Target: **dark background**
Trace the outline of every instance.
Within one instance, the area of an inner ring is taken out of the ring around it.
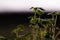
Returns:
[[[6,36],[10,36],[11,35],[11,31],[15,28],[17,27],[17,25],[21,24],[25,25],[26,30],[28,30],[27,26],[28,26],[29,19],[27,18],[32,15],[33,15],[33,12],[2,12],[4,13],[0,13],[0,35]]]
[[[34,14],[33,12],[2,12],[4,13],[0,13],[0,34],[2,35],[6,35],[4,34],[9,35],[12,30],[12,29],[16,28],[16,26],[20,24],[25,24],[23,25],[27,26],[29,21],[28,17]],[[57,25],[59,28],[60,26],[60,16],[58,14]],[[48,16],[44,14],[43,17],[50,17],[52,16]],[[48,13],[47,11],[46,13]],[[27,28],[27,27],[26,26],[26,28]]]

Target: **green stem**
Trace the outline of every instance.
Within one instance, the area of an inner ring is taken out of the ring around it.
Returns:
[[[15,40],[19,39],[18,38],[18,33],[17,31]]]
[[[52,40],[54,39],[54,26],[55,20],[54,23],[52,25],[52,31],[53,33]],[[54,20],[54,15],[52,15],[52,19]]]
[[[33,36],[33,40],[36,40],[35,28],[33,26],[32,32]],[[34,18],[36,21],[36,13],[35,11]],[[34,23],[35,25],[35,20]]]
[[[60,33],[60,31],[56,34],[55,39],[57,39],[57,37]]]
[[[55,22],[54,26],[56,27],[57,17],[57,16],[56,14]]]
[[[57,19],[57,14],[56,16],[54,24],[53,33],[53,40],[55,40],[55,31]]]
[[[34,27],[32,30],[32,32],[33,40],[36,40],[35,31]]]

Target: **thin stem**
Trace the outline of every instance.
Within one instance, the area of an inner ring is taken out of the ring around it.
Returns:
[[[16,36],[15,40],[19,39],[18,38],[18,32],[16,32]]]
[[[54,24],[53,33],[53,40],[55,40],[55,32],[56,26],[57,18],[57,14],[56,16]]]
[[[54,39],[54,22],[52,25],[52,31],[53,33],[52,40]],[[52,19],[54,20],[54,15],[52,15]]]
[[[33,40],[36,40],[35,28],[33,26],[32,32],[33,36]],[[36,13],[35,11],[34,18],[34,25],[35,23],[36,17]]]
[[[39,39],[38,40],[40,39],[41,40],[41,30],[40,29],[42,28],[38,28],[38,35]],[[40,19],[41,19],[39,15],[38,23],[39,21],[40,23]]]
[[[55,27],[54,32],[56,28],[57,16],[56,14],[55,25]],[[53,38],[57,39],[55,37]],[[53,34],[55,35],[55,33]]]

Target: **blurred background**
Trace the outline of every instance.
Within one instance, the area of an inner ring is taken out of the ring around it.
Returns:
[[[26,25],[25,26],[26,29],[27,27],[26,31],[27,30],[29,29],[27,28],[29,23],[29,21],[28,17],[34,14],[30,8],[33,7],[43,7],[41,8],[45,9],[46,13],[53,11],[60,11],[60,0],[0,0],[0,33],[1,35],[5,35],[6,36],[7,35],[8,37],[12,30],[13,29],[17,27],[17,25],[22,24]],[[60,29],[60,15],[58,15],[57,24],[57,25]],[[48,17],[48,16],[44,14],[43,17]],[[49,17],[51,17],[50,15]],[[59,30],[58,29],[58,31],[59,31]]]

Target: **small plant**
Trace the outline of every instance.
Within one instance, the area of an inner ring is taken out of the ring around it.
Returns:
[[[45,11],[43,8],[34,7],[30,8],[33,9],[34,13],[35,11],[34,16],[32,16],[30,17],[31,21],[30,19],[30,25],[32,28],[32,34],[33,40],[37,40],[37,35],[39,37],[38,40],[40,37],[40,40],[44,40],[44,38],[48,38],[52,40],[55,40],[55,31],[57,18],[57,15],[59,15],[59,12],[55,11],[56,12],[49,13],[46,15],[51,15],[53,17],[51,18],[44,18],[46,19],[41,18],[41,15],[43,15]],[[39,15],[39,17],[36,16]]]
[[[20,37],[19,36],[18,32],[20,31],[24,31],[24,26],[22,25],[18,25],[17,28],[12,31],[12,32],[16,34],[16,36],[15,40],[16,40]]]
[[[22,36],[19,35],[19,31],[24,31],[24,26],[22,25],[18,25],[16,29],[12,30],[14,31],[12,32],[16,34],[16,36],[15,40],[24,40],[25,39],[26,40],[49,40],[47,39],[51,40],[55,40],[57,36],[59,33],[55,36],[56,25],[57,19],[57,15],[59,15],[59,12],[55,12],[57,11],[50,13],[47,14],[48,16],[51,15],[51,18],[44,18],[44,19],[40,17],[44,14],[45,10],[42,8],[34,7],[30,8],[33,9],[34,13],[34,15],[27,18],[30,18],[29,25],[30,28],[32,29],[30,33],[25,34]],[[38,16],[37,17],[37,15],[38,15]],[[20,36],[20,37],[19,38],[19,36]],[[23,38],[24,38],[24,39],[23,39]]]
[[[44,36],[41,35],[45,35],[43,33],[45,32],[41,32],[44,30],[44,27],[42,23],[44,19],[42,21],[41,16],[44,12],[44,8],[42,11],[41,9],[43,8],[39,8],[35,7],[36,8],[32,7],[33,11],[35,12],[34,15],[35,16],[32,16],[30,21],[30,25],[32,28],[32,34],[33,40],[37,40],[37,37],[40,35],[40,38]],[[37,17],[37,13],[39,16],[40,17]],[[40,31],[40,29],[41,29],[41,30]],[[43,29],[43,30],[42,31],[42,29]],[[40,33],[41,33],[42,34],[40,34]]]

